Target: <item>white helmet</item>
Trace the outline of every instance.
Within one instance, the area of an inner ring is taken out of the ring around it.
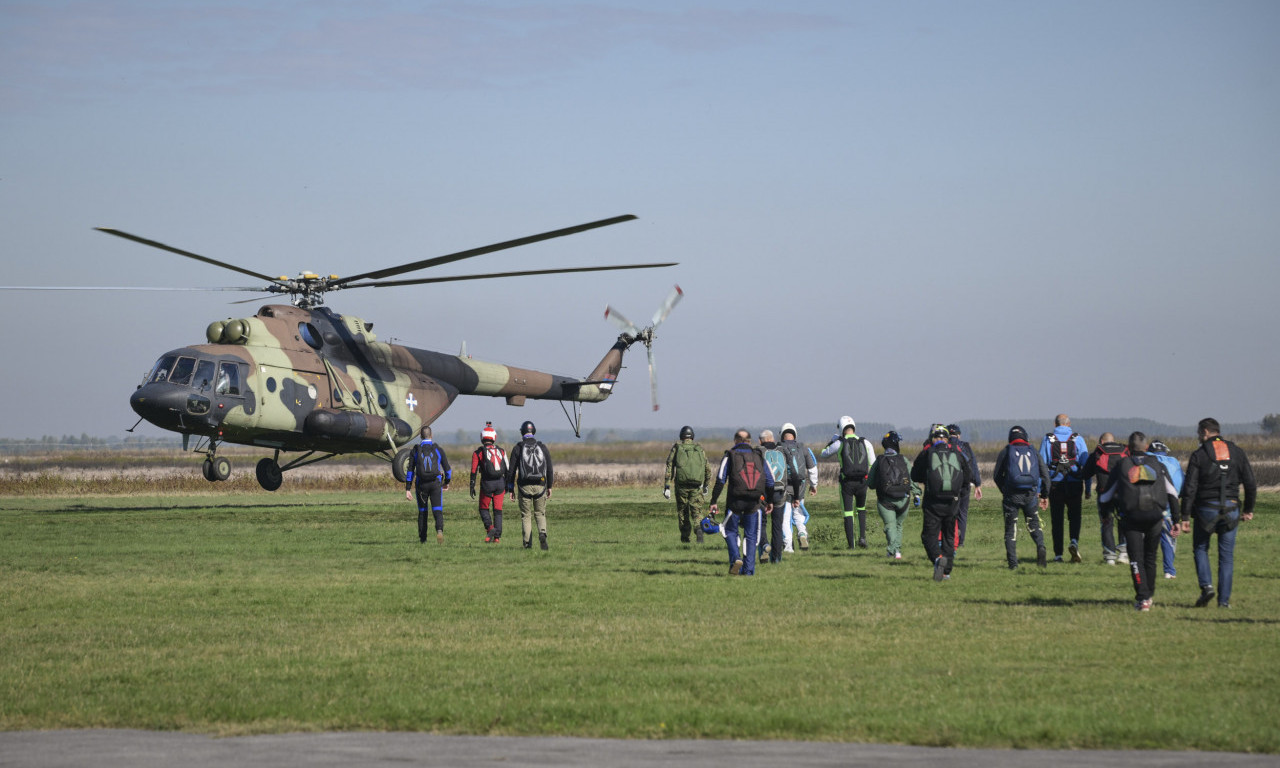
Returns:
[[[846,427],[854,428],[856,433],[856,425],[852,417],[846,415],[841,417],[838,422],[838,430],[842,435]]]
[[[780,430],[780,435],[785,436],[786,432],[791,432],[792,436],[798,438],[798,433],[794,425],[794,424],[788,422],[783,424]]]

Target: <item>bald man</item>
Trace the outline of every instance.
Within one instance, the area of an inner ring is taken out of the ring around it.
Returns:
[[[1064,413],[1056,416],[1054,430],[1046,435],[1040,447],[1041,460],[1050,468],[1051,480],[1049,495],[1050,517],[1055,562],[1062,562],[1064,540],[1063,519],[1065,510],[1070,534],[1069,548],[1071,563],[1081,563],[1078,540],[1081,526],[1082,500],[1084,483],[1081,474],[1089,452],[1085,440],[1071,429],[1069,416]]]

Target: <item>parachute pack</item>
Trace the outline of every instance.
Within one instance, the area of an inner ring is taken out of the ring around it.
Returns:
[[[929,449],[928,466],[926,477],[926,492],[930,497],[943,501],[955,501],[964,489],[963,455],[959,451],[948,443],[938,443]]]
[[[764,476],[764,458],[757,449],[749,450],[731,450],[726,453],[729,459],[728,488],[731,497],[761,497],[766,487]]]
[[[1010,444],[1007,449],[1005,468],[1006,486],[1009,490],[1018,491],[1028,491],[1035,490],[1039,482],[1038,461],[1038,456],[1031,446],[1024,444]]]
[[[877,496],[892,500],[900,500],[906,498],[911,492],[910,472],[905,457],[900,454],[895,453],[882,456],[877,463]]]
[[[673,478],[676,485],[681,487],[700,486],[706,481],[706,459],[704,451],[695,443],[680,443],[673,447],[674,455]]]
[[[1120,510],[1125,518],[1138,523],[1152,523],[1160,520],[1167,505],[1166,487],[1160,480],[1159,464],[1149,464],[1147,456],[1132,456],[1123,458],[1117,465],[1116,470],[1120,472]]]
[[[423,482],[429,482],[435,480],[439,480],[442,476],[439,447],[432,443],[420,443],[417,450],[417,458],[416,477]]]
[[[540,443],[534,442],[521,445],[520,478],[521,484],[541,485],[546,479],[546,457],[544,449]]]
[[[1114,465],[1122,458],[1129,456],[1129,452],[1128,447],[1118,443],[1103,443],[1098,446],[1098,456],[1096,464],[1099,473],[1105,474],[1109,474]]]
[[[766,448],[763,453],[766,462],[773,476],[775,484],[775,489],[780,489],[782,485],[787,482],[789,467],[788,457],[784,451],[778,447],[773,448]]]
[[[1046,434],[1050,445],[1050,464],[1053,471],[1065,477],[1069,475],[1074,468],[1078,457],[1078,450],[1076,442],[1077,433],[1072,432],[1069,438],[1063,442],[1053,433]]]
[[[867,476],[870,464],[865,443],[863,439],[854,435],[842,437],[841,458],[841,478],[849,480],[864,480]]]

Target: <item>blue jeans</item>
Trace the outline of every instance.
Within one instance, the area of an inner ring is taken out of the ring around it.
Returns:
[[[1202,589],[1212,587],[1212,574],[1208,550],[1211,537],[1216,533],[1218,538],[1218,581],[1217,600],[1220,605],[1229,603],[1232,589],[1234,546],[1240,514],[1238,502],[1228,501],[1225,514],[1219,515],[1220,508],[1216,503],[1195,508],[1193,527],[1193,548],[1198,581]]]
[[[756,551],[759,541],[762,513],[758,507],[740,512],[732,512],[727,515],[723,526],[727,545],[730,564],[740,559],[744,562],[740,575],[754,575]],[[742,547],[739,547],[738,537],[740,526],[744,540]]]

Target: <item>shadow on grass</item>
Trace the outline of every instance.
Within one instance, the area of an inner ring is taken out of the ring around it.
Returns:
[[[1208,618],[1200,616],[1188,616],[1180,617],[1181,620],[1202,623],[1226,624],[1267,625],[1275,625],[1280,624],[1280,619],[1256,619],[1240,617],[1218,617]]]
[[[1132,607],[1134,600],[1127,598],[1103,599],[1073,598],[1045,598],[1032,596],[1022,599],[968,599],[963,602],[974,604],[1003,606],[1008,607],[1051,607],[1102,606],[1119,606]]]

